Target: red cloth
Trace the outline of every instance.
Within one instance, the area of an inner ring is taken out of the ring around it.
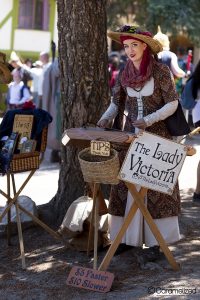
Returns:
[[[31,101],[27,101],[22,105],[22,109],[34,109],[35,108],[35,104]]]
[[[191,69],[192,53],[190,54],[189,52],[187,59],[187,66],[186,67],[187,71],[190,71]]]

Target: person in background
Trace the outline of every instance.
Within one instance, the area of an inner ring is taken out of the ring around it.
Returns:
[[[13,70],[12,64],[11,66],[10,64],[6,62],[6,54],[5,54],[1,52],[0,53],[0,84],[9,84],[12,80],[12,75],[11,73]]]
[[[12,72],[13,80],[9,85],[8,93],[7,94],[7,98],[8,108],[10,109],[14,109],[21,108],[25,102],[29,101],[33,98],[32,97],[28,88],[24,83],[22,80],[21,74],[19,70],[18,69],[14,69]]]
[[[51,155],[50,156],[50,162],[60,162],[61,134],[61,119],[60,96],[60,79],[58,59],[56,58],[50,63],[48,63],[48,67],[45,67],[45,71],[43,74],[42,98],[42,109],[46,110],[52,115],[53,119],[52,123],[49,126],[48,133],[47,146],[47,150],[50,150]]]
[[[119,68],[120,70],[124,69],[125,66],[127,61],[127,57],[125,53],[124,48],[120,50],[120,64]]]
[[[49,67],[50,67],[51,63],[49,60],[49,53],[47,52],[41,52],[40,55],[39,59],[42,63],[42,71],[39,79],[38,86],[38,90],[39,102],[38,107],[41,108],[42,108],[43,95],[44,89],[49,87],[47,86],[46,88],[44,85],[44,77],[45,73]]]
[[[193,72],[193,62],[192,64],[193,58],[193,52],[190,48],[188,51],[188,52],[186,64],[186,68],[187,76],[189,77]]]
[[[192,120],[195,128],[200,127],[200,61],[199,61],[194,71],[188,80],[191,80],[192,78],[192,95],[196,102],[196,104],[192,110]],[[197,169],[197,182],[195,191],[193,195],[193,201],[196,202],[200,203],[200,161],[199,161]]]
[[[21,61],[19,57],[14,50],[13,52],[12,50],[10,57],[9,63],[12,65],[13,69],[17,69],[18,68],[20,63],[21,63]]]
[[[113,89],[115,85],[117,77],[119,73],[119,67],[120,61],[119,56],[115,55],[111,55],[113,56],[110,56],[109,61],[109,71],[110,77],[109,84],[111,92],[111,96],[113,93]]]
[[[5,113],[7,108],[6,105],[5,97],[7,93],[8,88],[8,84],[12,81],[13,78],[11,73],[13,69],[13,68],[6,60],[6,54],[0,52],[0,117],[2,117]]]
[[[179,95],[181,95],[182,92],[186,82],[188,78],[187,77],[186,67],[185,52],[184,48],[180,47],[179,47],[177,51],[178,63],[179,66],[185,73],[186,74],[185,77],[181,78],[176,77],[175,79],[176,89]]]
[[[39,108],[39,92],[38,94],[39,88],[39,84],[40,78],[42,75],[42,62],[39,60],[38,60],[32,64],[33,67],[29,69],[29,71],[33,79],[32,82],[31,86],[31,90],[33,98],[33,102],[37,108],[38,106]]]
[[[32,68],[33,64],[33,63],[32,59],[28,58],[26,60],[25,58],[24,64],[26,65],[30,68]]]
[[[163,63],[167,65],[170,69],[174,77],[181,78],[185,77],[186,73],[179,67],[178,63],[178,59],[176,55],[176,54],[171,51],[170,50],[170,44],[168,36],[162,33],[161,30],[160,26],[158,26],[158,31],[156,35],[155,34],[154,39],[160,42],[163,48],[163,50],[158,53],[158,60]]]
[[[28,87],[33,96],[33,103],[34,103],[36,107],[40,107],[41,109],[41,105],[39,102],[39,90],[40,82],[42,81],[43,71],[42,66],[43,68],[43,63],[39,60],[38,60],[34,63],[33,64],[31,59],[29,59],[25,60],[25,63],[22,63],[18,56],[14,55],[12,55],[12,61],[14,66],[19,70],[22,77],[22,80],[27,87]],[[27,78],[24,81],[23,79]]]
[[[29,58],[27,64],[22,62],[22,61],[17,54],[13,51],[12,50],[10,58],[10,62],[13,67],[13,68],[18,69],[19,73],[20,72],[21,79],[24,83],[26,87],[27,86],[30,90],[32,79],[32,77],[29,71],[30,67],[29,68],[30,63],[30,59]]]
[[[115,128],[138,134],[141,130],[145,130],[171,140],[173,139],[168,130],[164,121],[169,116],[173,114],[177,109],[179,97],[175,89],[174,81],[171,75],[170,69],[164,64],[158,62],[155,58],[157,53],[162,52],[162,46],[160,42],[152,37],[151,33],[134,26],[126,25],[121,27],[118,31],[112,31],[108,33],[109,37],[123,46],[128,59],[124,69],[119,74],[114,90],[113,100],[107,110],[98,121],[97,125],[103,128],[108,127],[111,122],[115,119],[114,123]],[[152,190],[148,190],[145,202],[149,211],[166,242],[170,244],[179,240],[180,236],[178,220],[178,216],[180,212],[180,197],[178,185],[177,183],[171,196],[158,192]],[[109,204],[109,223],[110,239],[114,240],[124,221],[124,217],[127,215],[134,200],[122,181],[118,185],[112,186]],[[157,241],[146,223],[143,219],[142,213],[138,210],[122,239],[122,243],[118,250],[124,251],[131,246],[137,246],[142,247],[144,243],[149,249],[155,253],[155,257],[159,256],[159,249]],[[127,151],[119,147],[119,158],[122,163]],[[127,112],[127,116],[124,124],[123,122],[125,109]]]

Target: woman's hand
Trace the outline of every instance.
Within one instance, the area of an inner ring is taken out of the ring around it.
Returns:
[[[101,128],[105,128],[109,126],[109,120],[105,119],[101,119],[103,120],[98,121],[97,126]]]
[[[132,123],[133,126],[139,128],[139,129],[143,129],[144,130],[147,126],[147,125],[144,120],[143,118],[138,120],[137,120],[133,122]]]

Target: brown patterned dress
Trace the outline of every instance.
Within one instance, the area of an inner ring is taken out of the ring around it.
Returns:
[[[153,69],[154,87],[153,94],[149,96],[142,96],[143,108],[143,117],[148,115],[163,107],[166,103],[178,100],[178,95],[176,92],[174,82],[169,69],[166,65],[154,61]],[[151,216],[155,219],[177,216],[180,212],[180,198],[179,189],[177,184],[172,195],[168,195],[154,191],[148,189],[147,198],[147,206]],[[114,90],[113,103],[118,106],[118,115],[115,121],[115,124],[118,129],[122,129],[122,122],[125,108],[128,113],[124,128],[125,131],[134,132],[134,128],[131,123],[138,118],[138,109],[137,98],[128,96],[126,91],[121,84],[120,74]],[[127,197],[127,189],[124,183],[121,182],[117,185],[112,187],[109,205],[109,214],[117,216],[124,216],[125,212]],[[160,121],[145,129],[147,131],[169,139],[173,139],[169,132],[164,121]],[[125,156],[127,150],[121,149],[119,152],[119,156],[121,164]]]

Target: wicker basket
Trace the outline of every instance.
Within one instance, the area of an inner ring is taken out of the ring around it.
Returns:
[[[12,159],[10,166],[10,171],[13,173],[21,172],[38,169],[40,164],[40,152],[36,151],[28,153],[15,154]]]
[[[119,161],[118,154],[116,150],[112,149],[111,150],[110,156],[101,156],[91,155],[90,150],[90,148],[87,148],[81,151],[80,151],[78,156],[81,168],[85,182],[101,183],[106,184],[118,184],[119,182],[118,178],[117,177],[119,172],[120,166]]]
[[[26,153],[14,154],[12,160],[10,164],[10,172],[13,173],[23,172],[28,171],[35,170],[39,168],[41,162],[40,160],[41,156],[40,154],[44,153],[45,149],[46,149],[47,139],[48,128],[46,127],[45,127],[42,132],[41,140],[40,151],[36,151],[28,153]]]

